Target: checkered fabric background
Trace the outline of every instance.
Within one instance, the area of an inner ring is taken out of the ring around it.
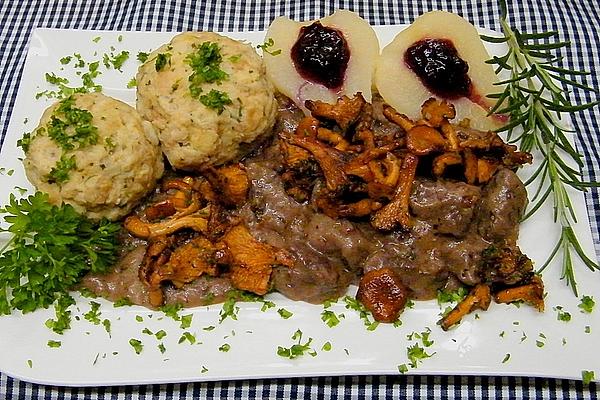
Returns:
[[[447,0],[380,0],[376,1],[266,0],[253,1],[237,0],[198,1],[194,0],[55,0],[39,1],[1,0],[0,5],[0,139],[4,138],[19,85],[31,30],[36,27],[84,29],[170,31],[199,30],[248,30],[265,29],[275,16],[286,15],[297,20],[313,19],[327,15],[339,8],[355,10],[372,24],[409,23],[422,13],[436,9],[448,10],[464,16],[476,25],[498,30],[498,1]],[[190,384],[96,388],[61,388],[35,385],[19,381],[0,373],[0,399],[94,399],[221,398],[225,397],[258,399],[267,398],[424,398],[531,399],[535,398],[598,399],[597,385],[583,386],[581,382],[537,378],[434,376],[388,376],[344,377],[243,381],[228,381]],[[561,32],[561,39],[571,41],[574,45],[564,53],[566,66],[593,72],[587,83],[598,89],[600,65],[600,2],[596,0],[548,0],[522,1],[509,1],[511,25],[525,31],[556,29]],[[600,148],[600,107],[572,116],[579,136],[577,145],[585,156],[584,176],[596,182],[600,173],[600,156],[596,149]],[[594,190],[586,195],[596,250],[599,254],[598,228],[600,219],[598,192]],[[581,103],[593,100],[593,95],[576,91],[571,94],[574,102]]]

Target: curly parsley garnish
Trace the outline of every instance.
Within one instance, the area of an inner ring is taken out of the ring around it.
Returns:
[[[78,214],[71,205],[54,206],[49,203],[48,195],[39,192],[26,198],[18,200],[11,194],[8,204],[0,211],[5,214],[4,218],[10,226],[5,231],[10,232],[13,236],[0,252],[0,314],[9,314],[15,309],[25,312],[30,312],[40,308],[46,308],[57,300],[70,303],[62,297],[69,296],[68,292],[86,272],[105,272],[117,259],[117,243],[116,234],[120,228],[119,224],[103,220],[97,223]],[[52,329],[59,329],[66,324],[62,322],[50,323]],[[62,307],[65,313],[67,307]]]
[[[583,295],[580,303],[578,306],[582,312],[587,313],[591,313],[593,310],[595,306],[595,302],[592,296],[584,295]]]
[[[155,69],[157,72],[161,71],[165,68],[167,64],[171,65],[171,54],[169,53],[160,53],[156,56],[155,65]]]

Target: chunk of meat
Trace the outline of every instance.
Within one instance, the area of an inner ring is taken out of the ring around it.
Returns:
[[[272,269],[276,265],[291,265],[291,260],[284,252],[264,243],[257,241],[250,233],[246,226],[240,224],[233,227],[223,236],[222,241],[225,247],[232,271],[231,278],[235,287],[261,295],[266,294],[270,288],[270,281]]]
[[[485,284],[479,284],[472,289],[466,297],[455,306],[453,310],[448,313],[440,322],[441,328],[446,331],[460,322],[463,317],[476,309],[487,310],[491,301],[491,294],[490,287]]]
[[[491,242],[500,242],[504,241],[515,242],[518,235],[518,228],[520,220],[527,205],[527,193],[524,185],[514,172],[505,168],[501,168],[494,176],[484,188],[482,194],[482,198],[476,215],[478,231],[483,237]]]
[[[442,180],[434,181],[421,179],[416,182],[410,196],[410,209],[416,218],[429,222],[441,233],[448,234],[458,237],[463,237],[468,230],[475,214],[475,210],[481,196],[481,191],[479,187],[459,182],[446,181]]]
[[[393,270],[389,268],[382,268],[375,270],[369,271],[361,278],[356,297],[373,315],[375,320],[381,322],[395,322],[404,308],[408,299],[408,290]]]

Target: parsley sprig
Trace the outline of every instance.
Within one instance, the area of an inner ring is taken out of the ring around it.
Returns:
[[[504,86],[504,91],[490,96],[498,101],[490,112],[509,115],[511,121],[499,130],[507,132],[508,140],[520,141],[520,148],[524,151],[538,150],[544,159],[526,184],[536,183],[537,187],[530,206],[525,218],[529,217],[551,198],[554,208],[554,222],[560,226],[561,234],[553,250],[538,272],[543,271],[560,252],[562,256],[562,277],[577,296],[577,286],[573,261],[574,252],[591,271],[600,270],[600,266],[586,255],[573,228],[578,219],[569,194],[570,188],[580,191],[599,184],[584,181],[580,170],[583,165],[583,157],[569,141],[568,133],[573,131],[564,123],[563,115],[588,109],[597,105],[599,101],[576,105],[568,99],[569,90],[575,88],[596,93],[598,92],[575,78],[589,73],[564,68],[560,66],[561,58],[554,53],[568,46],[570,42],[556,40],[559,32],[523,33],[508,24],[506,2],[501,0],[501,24],[504,37],[481,36],[483,40],[495,43],[507,43],[508,52],[500,57],[495,56],[487,62],[497,66],[496,72],[507,71],[509,78],[497,84]],[[522,129],[522,133],[514,137],[517,129]]]
[[[0,252],[0,314],[10,314],[15,308],[24,312],[30,312],[40,308],[46,308],[59,299],[68,294],[68,290],[88,271],[99,272],[107,270],[116,260],[117,241],[116,234],[120,228],[118,224],[102,220],[98,224],[80,215],[69,205],[56,206],[50,204],[47,194],[39,192],[19,200],[14,195],[10,196],[9,204],[0,210],[5,215],[4,219],[11,226],[0,230],[10,232],[13,236]]]

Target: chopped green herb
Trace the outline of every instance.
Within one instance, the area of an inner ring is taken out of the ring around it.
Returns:
[[[209,371],[208,370],[205,366],[202,366],[201,373],[203,373],[203,374]]]
[[[293,317],[293,313],[283,308],[281,308],[277,310],[278,314],[284,319],[289,319],[292,315]]]
[[[164,330],[160,330],[155,333],[155,337],[159,340],[160,340],[167,336],[167,334]]]
[[[594,310],[595,302],[592,296],[585,295],[583,296],[582,296],[580,304],[578,306],[581,310],[582,312],[586,313],[590,313]]]
[[[540,348],[544,346],[545,344],[544,342],[540,340],[536,340],[536,346]]]
[[[181,320],[180,328],[182,329],[186,329],[190,327],[192,322],[193,314],[186,314],[188,315],[181,316],[180,322]]]
[[[199,98],[202,91],[201,86],[205,83],[220,83],[230,76],[220,68],[222,61],[222,57],[218,44],[213,42],[203,42],[200,46],[192,45],[196,50],[188,55],[185,60],[192,69],[192,73],[189,77],[189,87],[192,97]]]
[[[503,332],[500,332],[499,337],[500,337],[504,338],[505,334],[505,331],[501,331]]]
[[[143,322],[143,317],[139,315],[136,315],[135,318],[136,321],[140,323]]]
[[[98,326],[101,322],[100,317],[101,313],[99,311],[100,305],[101,304],[93,301],[90,301],[91,310],[84,314],[84,319]]]
[[[190,344],[194,344],[196,342],[196,338],[195,335],[194,335],[189,332],[184,332],[180,338],[178,342],[180,344],[186,341],[187,340]]]
[[[50,204],[47,194],[38,192],[33,195],[17,200],[14,194],[10,195],[9,202],[0,212],[5,214],[4,219],[10,226],[6,229],[14,235],[1,251],[0,260],[0,314],[10,314],[13,309],[28,312],[47,307],[62,297],[70,297],[68,291],[86,272],[105,272],[116,260],[117,243],[116,232],[120,230],[120,225],[103,220],[95,223],[80,215],[69,205],[55,206]],[[67,299],[60,301],[70,303]]]
[[[143,52],[139,51],[141,52],[138,52],[137,57],[136,57],[139,62],[144,63],[146,62],[149,56],[149,53]]]
[[[158,348],[162,355],[163,354],[166,352],[166,349],[163,343],[159,343],[157,347],[158,347]]]
[[[135,353],[139,355],[142,351],[143,349],[143,345],[141,341],[137,339],[133,338],[132,337],[129,341],[129,343],[133,348],[135,352]]]
[[[45,76],[46,81],[51,84],[58,85],[62,84],[66,84],[69,82],[68,79],[56,76],[54,73],[48,74],[50,73],[46,73]]]
[[[261,311],[264,312],[271,308],[275,307],[275,303],[274,303],[270,301],[265,300],[264,299],[263,304],[261,308]]]
[[[399,373],[404,374],[407,372],[408,372],[408,368],[406,364],[402,364],[397,366]]]
[[[342,299],[345,303],[345,308],[354,310],[359,312],[359,316],[363,321],[364,325],[366,326],[368,331],[374,331],[379,324],[377,321],[373,321],[369,318],[370,312],[357,300],[349,296],[346,296]]]
[[[135,77],[134,77],[130,79],[130,80],[127,84],[127,88],[131,89],[137,86],[137,82]]]
[[[127,298],[122,298],[120,299],[119,299],[113,303],[113,307],[115,308],[127,306],[131,306],[134,304]]]
[[[112,53],[109,55],[104,54],[104,64],[108,69],[112,65],[113,68],[121,72],[122,65],[129,59],[130,52],[124,50],[117,54]]]
[[[437,295],[437,301],[439,305],[447,303],[457,303],[461,301],[465,298],[469,291],[464,287],[462,286],[453,291],[447,290],[438,290]]]
[[[171,54],[169,53],[159,53],[156,58],[155,65],[155,70],[158,72],[163,70],[168,63],[170,66],[171,60]]]
[[[430,357],[436,353],[429,354],[417,343],[415,343],[407,348],[407,354],[409,361],[409,365],[413,368],[417,368],[419,362],[421,362],[425,359]]]
[[[111,321],[107,319],[104,319],[102,322],[102,324],[106,332],[107,332],[110,338],[111,335]]]
[[[323,344],[322,349],[324,351],[330,351],[332,348],[332,346],[330,342],[328,341]]]
[[[219,347],[219,351],[224,352],[228,352],[230,350],[231,346],[228,344],[227,343],[223,344],[223,345]]]
[[[340,317],[344,317],[341,313],[339,318],[333,311],[329,310],[324,310],[321,314],[321,320],[326,323],[327,326],[331,328],[332,327],[337,326],[340,322]]]
[[[571,319],[571,315],[569,312],[565,311],[564,310],[562,306],[557,306],[554,308],[556,312],[557,310],[557,320],[565,322],[569,322]]]
[[[235,63],[237,63],[241,58],[241,54],[235,54],[237,55],[233,55],[228,58],[230,62]]]
[[[61,184],[69,180],[69,174],[71,170],[77,168],[75,156],[74,155],[69,157],[67,155],[63,154],[49,173],[46,177],[47,183],[54,183]]]
[[[312,338],[308,338],[308,340],[304,343],[302,343],[302,331],[298,329],[292,336],[292,340],[296,340],[297,343],[288,348],[278,346],[277,353],[280,356],[285,358],[294,359],[299,357],[305,354],[308,354],[314,357],[316,353],[310,346],[312,342]]]
[[[61,347],[62,344],[61,341],[50,340],[47,342],[47,346],[51,348],[57,348]]]
[[[66,330],[70,329],[71,315],[71,311],[67,309],[75,303],[74,299],[69,295],[67,294],[63,294],[58,297],[54,304],[55,312],[56,319],[48,319],[44,324],[55,333],[62,334]]]
[[[30,358],[29,360],[28,358],[27,363],[30,369],[31,367],[32,369],[33,363],[31,359]]]
[[[155,334],[150,330],[148,328],[144,328],[142,331],[142,333],[152,336]]]
[[[281,49],[273,50],[272,47],[274,46],[274,42],[273,38],[269,38],[262,44],[257,45],[257,48],[261,49],[263,52],[272,56],[276,56],[280,54],[281,54]]]
[[[584,332],[587,334],[591,333],[591,328],[588,324],[587,326],[585,326]]]
[[[508,362],[511,356],[510,353],[506,353],[502,361],[502,363],[504,363]]]
[[[123,36],[122,35],[118,35],[117,40],[119,41],[117,42],[122,42],[123,38]]]
[[[582,376],[582,382],[584,385],[588,385],[593,381],[595,380],[595,372],[593,371],[586,370],[582,370],[581,374]]]
[[[98,36],[94,38],[91,40],[95,43],[97,43],[102,39],[100,38],[102,37]]]
[[[211,331],[215,329],[215,326],[206,326],[208,327],[204,327],[203,330],[207,331]]]
[[[180,303],[176,303],[174,304],[165,305],[159,308],[159,310],[163,312],[166,316],[171,318],[176,321],[180,321],[180,317],[178,313],[183,307]]]
[[[226,105],[230,105],[234,102],[232,102],[227,93],[213,89],[209,93],[198,97],[201,103],[208,108],[216,110],[219,115],[224,111]]]
[[[69,64],[72,59],[72,56],[65,56],[60,59],[60,63],[64,65]]]

